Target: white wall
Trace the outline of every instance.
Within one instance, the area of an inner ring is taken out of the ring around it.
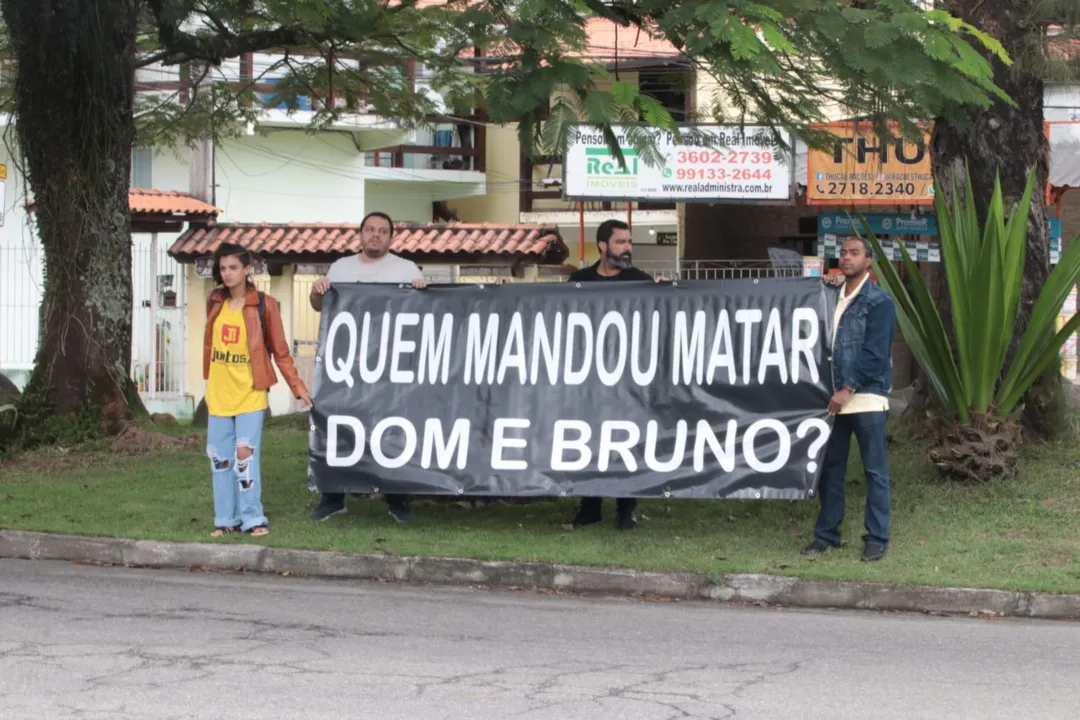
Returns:
[[[368,181],[366,193],[367,206],[370,211],[381,211],[391,216],[395,222],[431,222],[433,215],[433,205],[429,194],[421,192],[410,192],[407,183]]]
[[[1080,120],[1080,84],[1061,84],[1047,87],[1044,93],[1044,116],[1046,120],[1053,120],[1076,121]]]
[[[221,220],[239,222],[359,222],[364,214],[364,157],[346,133],[324,133],[312,135],[298,130],[271,130],[266,137],[258,135],[225,141],[216,149],[216,204],[224,211]],[[184,189],[188,185],[185,168]]]
[[[7,165],[7,177],[3,199],[3,224],[0,228],[0,369],[21,387],[33,365],[38,335],[38,312],[42,290],[42,278],[43,254],[24,207],[27,200],[18,168],[5,143],[0,143],[0,163]]]

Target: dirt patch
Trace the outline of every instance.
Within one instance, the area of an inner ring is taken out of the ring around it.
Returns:
[[[1038,538],[1028,533],[1010,531],[1001,533],[1000,537],[1005,540],[1009,540],[1027,542],[1036,542]]]
[[[168,450],[196,449],[202,446],[203,440],[201,436],[194,434],[186,436],[169,435],[155,432],[135,426],[129,426],[124,433],[111,442],[113,451],[120,454],[131,456],[142,456]]]
[[[1080,496],[1073,494],[1062,496],[1053,496],[1044,498],[1040,503],[1041,508],[1049,512],[1071,515],[1076,515],[1080,514]]]
[[[30,471],[43,475],[69,475],[76,474],[90,467],[104,455],[100,452],[71,451],[64,449],[52,448],[45,452],[40,451],[15,457],[0,463],[0,476],[8,473],[12,475],[19,471]]]

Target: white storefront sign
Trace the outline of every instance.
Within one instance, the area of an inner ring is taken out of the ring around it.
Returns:
[[[794,137],[784,134],[787,149],[781,146],[770,128],[762,126],[692,125],[681,129],[682,140],[677,142],[672,132],[649,128],[664,162],[657,166],[649,165],[626,136],[624,125],[613,127],[627,166],[622,167],[600,132],[587,126],[577,126],[572,130],[563,166],[565,197],[572,200],[737,201],[782,201],[791,199]]]

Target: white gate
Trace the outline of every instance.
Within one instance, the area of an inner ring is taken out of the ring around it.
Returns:
[[[20,387],[24,385],[33,367],[38,344],[39,310],[43,289],[42,252],[32,237],[21,244],[4,244],[4,239],[0,238],[0,369]]]
[[[167,247],[160,243],[156,235],[137,234],[133,236],[132,263],[133,299],[132,334],[132,377],[144,399],[175,399],[184,396],[186,354],[184,268],[167,254]]]

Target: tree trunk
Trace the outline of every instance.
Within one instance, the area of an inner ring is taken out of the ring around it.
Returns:
[[[39,348],[27,395],[39,403],[40,417],[86,415],[99,422],[100,431],[115,434],[128,425],[134,412],[145,413],[130,377],[132,300],[130,215],[128,199],[131,149],[134,137],[133,110],[136,0],[0,0],[17,67],[15,86],[16,127],[20,153],[36,207],[35,218],[46,261]]]
[[[1024,67],[1024,59],[1031,56],[1031,48],[1045,45],[1045,27],[1032,23],[1039,0],[949,0],[946,9],[1000,40],[1015,64],[1009,67],[994,59],[995,82],[1015,103],[1014,107],[1000,101],[986,110],[972,112],[967,126],[938,119],[930,143],[935,176],[946,193],[954,186],[962,193],[965,180],[965,161],[969,170],[980,218],[984,216],[993,192],[995,177],[999,177],[1007,210],[1021,200],[1030,171],[1034,168],[1036,185],[1028,225],[1025,266],[1018,319],[1012,345],[1015,349],[1029,321],[1031,308],[1049,274],[1049,239],[1047,222],[1046,191],[1049,173],[1049,144],[1043,126],[1044,83],[1041,77]],[[1058,366],[1050,368],[1028,395],[1022,424],[1031,436],[1042,438],[1052,435],[1062,424],[1058,414],[1064,409],[1064,395]],[[940,293],[947,309],[948,292]]]

